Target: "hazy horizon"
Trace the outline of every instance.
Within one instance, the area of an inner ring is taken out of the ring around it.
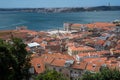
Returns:
[[[87,7],[18,7],[14,8],[0,8],[1,9],[26,9],[27,8],[29,9],[32,8],[30,9],[35,8],[47,8],[45,9],[49,8],[47,9],[52,8],[89,8]],[[91,7],[100,7],[98,6],[88,6]],[[108,6],[106,5],[100,5],[103,6]],[[120,6],[120,5],[114,5],[116,6]]]
[[[0,0],[0,8],[61,8],[76,7],[89,7],[104,6],[109,6],[107,5],[116,6],[120,6],[120,0],[48,0],[50,1],[46,0]]]

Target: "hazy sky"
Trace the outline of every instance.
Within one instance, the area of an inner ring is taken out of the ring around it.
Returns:
[[[119,7],[120,5],[120,0],[0,0],[0,8],[33,8],[31,7],[35,8],[39,8],[43,7],[41,8],[46,7],[84,7],[95,6],[99,6],[108,5],[109,1],[112,6],[118,5]]]

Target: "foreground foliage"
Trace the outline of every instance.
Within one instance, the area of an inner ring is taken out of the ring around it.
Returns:
[[[28,56],[28,53],[25,48],[26,46],[21,39],[15,38],[14,37],[11,41],[7,42],[6,42],[2,40],[0,40],[0,80],[21,80],[23,79],[28,80],[29,76],[30,76],[29,71],[28,71],[30,67],[30,62],[29,64],[30,58],[26,56]]]
[[[67,78],[65,78],[62,74],[57,72],[58,71],[47,70],[46,72],[38,75],[35,79],[36,80],[67,80]]]
[[[111,69],[105,68],[100,71],[101,72],[96,73],[86,72],[80,80],[120,80],[120,71],[116,69]]]

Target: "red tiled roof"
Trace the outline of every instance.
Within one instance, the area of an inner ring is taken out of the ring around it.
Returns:
[[[115,27],[116,25],[112,23],[100,22],[95,22],[97,23],[86,24],[87,27],[92,28],[100,28],[105,29],[109,29],[109,27]]]
[[[55,59],[51,57],[46,57],[48,56],[44,57],[44,62],[48,64],[52,64],[50,63]]]
[[[87,58],[83,60],[86,62],[90,62],[99,61],[97,62],[102,61],[106,61],[108,59],[105,57],[101,58]]]
[[[106,42],[105,41],[100,39],[96,41],[95,44],[102,45]]]
[[[75,24],[70,25],[73,27],[80,27],[84,25],[82,24],[75,23]]]
[[[96,68],[98,67],[94,65],[96,64],[90,63],[88,63],[86,69],[86,70],[91,71],[95,71],[95,67]],[[94,66],[94,67],[93,68],[93,66]]]
[[[86,67],[87,63],[85,62],[76,62],[76,60],[72,66],[72,68],[76,69],[80,69],[84,70]]]
[[[39,33],[38,32],[30,30],[18,30],[18,32],[23,32],[21,33],[25,32],[31,35],[35,35]]]
[[[110,68],[115,69],[116,68],[120,70],[120,62],[116,60],[116,59],[115,57],[113,61],[113,59],[111,60],[106,61],[107,66]]]
[[[120,49],[120,45],[118,45],[114,48],[119,49]]]
[[[115,53],[119,53],[120,55],[120,50],[114,50],[113,52]]]
[[[65,64],[66,60],[64,59],[54,59],[51,64],[52,65],[57,66],[61,66],[62,68]]]
[[[106,62],[102,60],[98,60],[96,61],[88,62],[86,69],[87,70],[97,72],[99,71],[101,66]]]
[[[41,38],[34,38],[32,41],[35,42],[40,43],[44,40]]]
[[[32,58],[31,62],[32,66],[34,66],[35,71],[37,74],[42,73],[45,71],[45,67],[43,61],[43,59],[39,57],[34,57],[36,58]],[[38,66],[39,64],[39,68]]]
[[[95,51],[95,49],[91,47],[87,46],[80,46],[76,47],[74,46],[70,46],[69,49],[71,49],[73,51],[92,51],[90,50]]]

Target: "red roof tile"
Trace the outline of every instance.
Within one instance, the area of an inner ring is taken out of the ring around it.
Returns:
[[[54,59],[51,64],[52,65],[57,66],[61,66],[62,68],[65,64],[66,60],[64,59]]]
[[[32,58],[31,63],[33,67],[34,65],[35,71],[37,74],[42,73],[45,71],[45,67],[43,61],[43,59],[39,57],[34,57],[36,58]]]
[[[109,29],[111,27],[115,27],[116,25],[112,23],[100,22],[95,22],[97,23],[86,24],[87,27],[92,28],[96,28]]]
[[[80,69],[84,70],[86,67],[87,63],[85,62],[76,62],[76,60],[72,66],[72,68],[76,69]]]
[[[71,49],[73,51],[95,51],[95,49],[91,47],[87,46],[80,46],[76,47],[74,46],[70,46],[69,49]]]
[[[75,24],[70,25],[73,27],[80,27],[84,25],[82,24],[75,23]]]

